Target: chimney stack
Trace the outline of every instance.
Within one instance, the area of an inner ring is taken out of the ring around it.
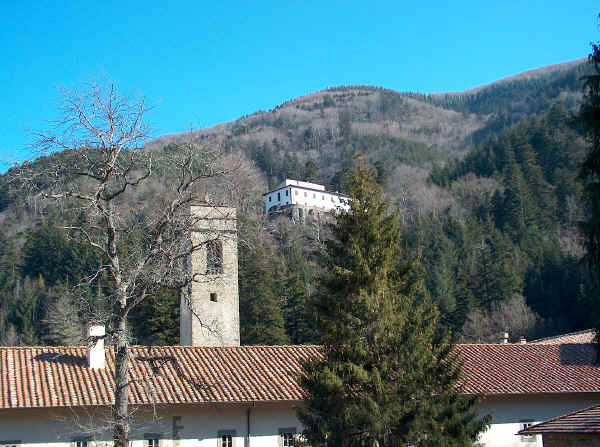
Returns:
[[[105,369],[105,354],[104,345],[105,327],[97,323],[93,322],[88,324],[87,329],[87,360],[89,368],[96,369]]]
[[[504,332],[502,343],[504,344],[508,344],[509,340],[509,334],[508,332]]]
[[[526,338],[523,336],[521,336],[520,339],[520,344],[526,344]]]

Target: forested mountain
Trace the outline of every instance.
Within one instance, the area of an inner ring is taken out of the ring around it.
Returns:
[[[335,190],[344,190],[344,173],[359,153],[375,168],[377,179],[401,217],[405,252],[418,262],[427,293],[435,299],[457,339],[495,342],[505,329],[513,336],[539,336],[586,327],[590,323],[586,303],[594,293],[582,264],[577,224],[581,217],[577,171],[585,146],[580,127],[572,117],[582,98],[579,79],[585,67],[580,60],[530,72],[463,93],[425,95],[364,86],[338,87],[291,100],[269,111],[261,111],[229,123],[194,132],[192,137],[208,147],[217,147],[238,165],[239,173],[226,188],[216,184],[210,193],[217,201],[238,207],[240,218],[240,301],[243,343],[309,343],[314,338],[307,298],[319,291],[320,252],[329,230],[323,225],[296,225],[286,219],[268,220],[263,214],[262,193],[287,177],[319,182]],[[62,227],[68,225],[62,211],[9,188],[10,171],[0,179],[0,219],[4,230],[0,235],[0,342],[15,344],[67,344],[81,341],[81,328],[90,309],[80,309],[81,295],[91,308],[106,291],[101,277],[90,287],[72,288],[102,261],[82,240],[70,238]],[[156,289],[132,315],[137,343],[178,343],[178,291]],[[166,152],[177,150],[177,143],[190,135],[166,135],[148,143],[147,150]],[[136,192],[131,212],[165,188],[168,181],[164,179]],[[69,153],[52,154],[68,163]],[[41,158],[32,165],[42,167],[48,159]]]

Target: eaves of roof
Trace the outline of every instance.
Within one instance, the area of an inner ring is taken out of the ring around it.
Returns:
[[[320,346],[262,346],[206,347],[173,346],[157,347],[137,346],[132,348],[130,403],[134,405],[211,404],[246,404],[254,402],[302,402],[304,395],[296,380],[301,373],[303,361],[321,356]],[[456,346],[464,370],[460,384],[462,393],[495,396],[600,393],[600,369],[595,363],[595,347],[591,344],[536,345],[506,344],[465,344]],[[106,406],[114,402],[113,387],[114,351],[110,348],[106,349],[106,369],[89,369],[86,363],[86,347],[74,347],[0,347],[0,409],[93,406]]]

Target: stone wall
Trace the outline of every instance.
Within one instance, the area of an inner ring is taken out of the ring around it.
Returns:
[[[180,341],[181,345],[206,346],[235,346],[240,344],[239,316],[238,275],[237,228],[236,211],[234,208],[221,207],[198,206],[191,209],[192,215],[198,218],[197,225],[192,237],[192,243],[202,245],[192,256],[191,265],[195,280],[192,284],[188,299],[181,299]],[[218,243],[222,248],[222,272],[210,271],[207,267],[206,243]]]

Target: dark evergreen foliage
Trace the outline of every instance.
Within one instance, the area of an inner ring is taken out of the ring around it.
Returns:
[[[245,267],[239,279],[240,305],[240,322],[241,328],[240,335],[242,344],[251,345],[270,345],[285,344],[289,342],[285,329],[285,325],[279,298],[275,293],[275,266],[269,259],[263,246],[255,246],[251,249],[242,246],[240,252],[240,261]]]
[[[409,445],[438,446],[471,446],[486,423],[476,420],[475,398],[459,395],[456,385],[461,370],[435,305],[428,299],[417,299],[416,292],[420,281],[411,273],[413,266],[402,259],[400,248],[400,230],[397,214],[388,214],[388,204],[366,168],[360,162],[351,174],[348,191],[352,199],[350,212],[341,212],[332,226],[333,239],[327,242],[327,271],[324,277],[324,290],[314,303],[324,358],[307,363],[301,383],[307,394],[306,405],[297,412],[305,427],[304,435],[309,445],[350,446],[386,446]]]
[[[180,313],[179,300],[180,294],[179,290],[174,290],[166,288],[160,288],[149,293],[143,301],[133,309],[130,315],[130,321],[134,338],[136,344],[145,345],[174,345],[179,344],[180,318]]]
[[[587,211],[587,217],[582,225],[582,230],[585,236],[586,255],[596,281],[600,283],[600,44],[592,44],[592,52],[589,56],[588,62],[593,69],[591,73],[584,77],[584,86],[585,90],[584,101],[578,117],[583,125],[588,145],[588,149],[580,171],[580,176],[584,182],[584,198]],[[597,309],[594,316],[597,333],[596,339],[599,347],[598,361],[600,362],[600,320]],[[598,308],[597,299],[594,308]],[[593,289],[598,290],[597,286]]]

